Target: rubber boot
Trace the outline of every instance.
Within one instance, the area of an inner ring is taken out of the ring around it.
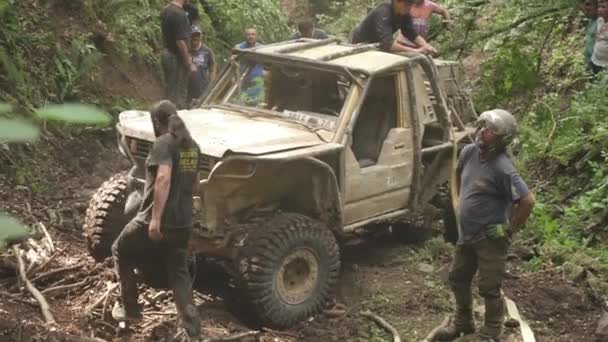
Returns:
[[[453,289],[456,303],[456,313],[452,322],[448,327],[440,329],[435,336],[435,341],[451,341],[463,335],[473,334],[475,330],[472,308],[472,296],[470,288],[467,289]]]
[[[502,297],[495,298],[491,298],[485,297],[485,319],[484,326],[480,330],[479,336],[489,341],[499,341],[502,332],[502,328],[504,317],[504,303]]]

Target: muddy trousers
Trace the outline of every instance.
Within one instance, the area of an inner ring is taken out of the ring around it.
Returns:
[[[188,252],[187,248],[191,229],[163,230],[163,240],[158,242],[151,240],[148,236],[148,225],[136,218],[128,223],[115,241],[112,247],[112,253],[115,267],[115,271],[120,283],[121,298],[127,315],[137,314],[139,308],[137,303],[138,295],[137,279],[133,270],[138,267],[138,262],[155,263],[158,267],[157,272],[166,272],[169,287],[172,289],[177,309],[184,326],[190,336],[200,336],[200,323],[198,314],[192,299],[192,283],[188,268]]]
[[[187,108],[188,86],[188,79],[189,71],[182,61],[180,56],[165,49],[161,55],[161,63],[163,72],[164,98],[174,103],[178,109],[183,109]]]
[[[485,323],[481,331],[481,335],[492,338],[498,338],[501,334],[504,315],[504,307],[501,288],[505,270],[508,245],[507,239],[502,238],[498,239],[485,239],[473,244],[457,245],[452,266],[449,275],[449,282],[455,296],[456,304],[456,313],[454,322],[455,326],[473,326],[472,298],[471,285],[475,273],[479,270],[479,291],[485,302]]]

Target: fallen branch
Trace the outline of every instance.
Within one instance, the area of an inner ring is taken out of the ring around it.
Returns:
[[[377,323],[382,327],[388,331],[393,335],[393,341],[396,342],[401,342],[401,339],[399,334],[397,330],[382,318],[371,312],[372,311],[366,310],[368,311],[362,311],[360,314],[373,320]]]
[[[82,287],[88,284],[88,282],[86,278],[85,280],[81,281],[81,282],[63,285],[56,286],[48,288],[45,289],[41,291],[44,295],[45,294],[53,292],[70,290],[75,288]]]
[[[3,296],[18,302],[25,304],[30,305],[34,307],[38,307],[40,305],[36,302],[32,302],[24,299],[14,294],[9,293],[0,291],[0,296]]]
[[[224,337],[214,337],[216,338],[205,339],[204,342],[217,342],[232,341],[236,341],[246,337],[259,335],[261,333],[258,331],[247,331],[249,332],[245,332],[231,335]]]
[[[40,271],[41,271],[53,260],[61,253],[58,251],[57,251],[42,264],[38,267],[33,268],[27,272],[28,276],[30,276],[34,273]]]
[[[297,339],[302,339],[302,336],[300,335],[288,332],[277,331],[263,326],[262,331],[275,335],[280,335],[290,337]]]
[[[56,274],[68,271],[71,271],[80,268],[85,265],[83,264],[85,263],[79,263],[79,264],[68,266],[43,273],[37,276],[32,279],[32,283],[43,278],[46,278]]]
[[[104,295],[102,296],[85,310],[85,314],[88,315],[90,314],[92,310],[93,310],[104,303],[114,289],[118,287],[119,283],[115,283],[117,284],[110,285]]]
[[[48,243],[49,251],[52,253],[56,252],[55,251],[55,247],[52,239],[46,227],[43,222],[38,222],[38,226],[43,233]]]
[[[50,307],[44,296],[37,290],[27,277],[25,269],[25,265],[22,259],[19,249],[15,246],[13,246],[13,250],[17,259],[19,267],[19,274],[27,289],[34,297],[40,305],[41,310],[44,317],[47,323],[54,324],[56,323],[54,318],[51,312]]]
[[[442,323],[433,329],[426,337],[422,342],[429,342],[433,341],[440,329],[446,328],[450,325],[452,318],[452,317],[448,315],[442,322]]]

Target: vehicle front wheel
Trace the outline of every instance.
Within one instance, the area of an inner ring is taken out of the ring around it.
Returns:
[[[278,328],[288,327],[321,311],[326,304],[338,279],[340,266],[339,248],[332,232],[320,222],[300,214],[279,214],[270,220],[265,227],[250,233],[239,253],[237,264],[241,285],[259,319],[267,326]]]
[[[89,253],[97,261],[102,261],[111,255],[111,245],[133,215],[129,216],[124,214],[127,195],[127,172],[122,172],[115,175],[101,185],[91,199],[87,210],[83,227]]]

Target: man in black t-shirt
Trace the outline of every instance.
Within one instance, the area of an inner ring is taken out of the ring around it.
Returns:
[[[192,301],[192,286],[188,268],[188,246],[193,224],[192,220],[193,190],[198,180],[198,168],[199,148],[190,136],[182,119],[178,117],[175,105],[169,101],[163,100],[153,106],[151,116],[156,139],[146,161],[146,178],[143,200],[136,216],[126,225],[112,245],[112,252],[116,274],[120,280],[121,305],[115,307],[112,313],[116,320],[136,320],[141,318],[141,308],[138,304],[138,290],[134,270],[141,261],[158,265],[158,272],[165,272],[174,296],[177,309],[184,326],[192,340],[198,340],[200,333],[200,323],[197,310]]]
[[[161,57],[161,61],[164,77],[164,97],[176,104],[178,108],[187,108],[187,90],[188,74],[196,72],[197,69],[190,56],[188,44],[190,33],[190,22],[186,13],[183,8],[190,0],[172,0],[163,10],[161,14],[161,25],[164,47]]]
[[[413,22],[409,12],[415,0],[391,0],[391,3],[385,3],[380,5],[370,12],[367,16],[353,31],[351,40],[353,44],[364,43],[380,43],[380,47],[383,51],[390,52],[416,52],[426,54],[435,54],[437,50],[425,41],[424,38],[417,34],[413,26]],[[416,44],[419,48],[412,48],[399,44],[393,37],[394,33],[400,29],[404,36]]]

